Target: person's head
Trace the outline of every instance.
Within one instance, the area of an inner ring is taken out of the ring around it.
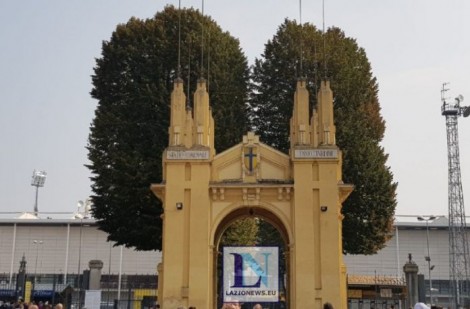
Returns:
[[[262,309],[262,308],[261,304],[255,304],[253,307],[253,309]]]
[[[234,302],[230,303],[225,303],[222,308],[223,309],[239,309],[240,307],[239,303],[237,302]]]
[[[323,309],[334,309],[333,305],[331,303],[327,302],[325,304],[324,302]]]
[[[421,302],[419,302],[415,304],[414,309],[430,309],[427,305]]]
[[[54,308],[55,309],[63,309],[63,305],[61,303],[57,303]]]

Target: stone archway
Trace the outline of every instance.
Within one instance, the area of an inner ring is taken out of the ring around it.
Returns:
[[[292,237],[286,225],[286,221],[281,219],[278,214],[272,212],[269,208],[269,204],[265,204],[261,206],[247,206],[240,203],[236,203],[240,205],[233,205],[229,206],[220,218],[215,218],[213,235],[211,243],[215,246],[220,242],[220,238],[227,226],[237,219],[244,217],[260,217],[272,224],[279,232],[285,243],[289,244]]]
[[[194,95],[194,112],[184,109],[186,100],[181,79],[176,79],[171,104],[171,121],[169,131],[169,146],[163,154],[163,183],[150,186],[152,190],[163,202],[163,263],[159,267],[159,302],[163,309],[173,309],[190,307],[215,309],[215,296],[214,285],[216,273],[214,269],[217,240],[225,226],[237,217],[254,215],[258,213],[281,229],[289,249],[288,270],[289,308],[321,308],[324,302],[331,302],[336,309],[347,309],[346,280],[346,270],[342,258],[342,203],[353,189],[341,181],[342,167],[341,152],[335,144],[335,128],[333,118],[333,96],[328,82],[323,82],[318,95],[318,109],[309,120],[308,93],[305,80],[298,80],[291,123],[291,147],[289,156],[261,142],[254,133],[248,132],[240,144],[216,155],[214,145],[214,124],[209,105],[209,98],[204,80],[199,80],[197,89]]]
[[[229,212],[214,226],[215,228],[213,240],[214,251],[213,264],[214,274],[216,274],[219,269],[219,262],[222,253],[221,246],[221,239],[226,230],[236,221],[246,218],[253,218],[255,217],[265,221],[277,230],[282,240],[282,249],[279,250],[284,253],[284,256],[280,257],[281,261],[285,268],[283,273],[287,280],[281,285],[286,288],[285,293],[281,293],[283,298],[283,302],[287,304],[289,300],[288,296],[289,286],[289,242],[290,236],[287,228],[282,220],[274,213],[270,211],[268,205],[264,205],[264,207],[256,207],[239,205],[235,207],[227,207]],[[214,298],[213,302],[215,308],[218,303],[219,305],[221,295],[218,295],[219,282],[221,277],[220,274],[213,277],[214,282],[213,287]]]

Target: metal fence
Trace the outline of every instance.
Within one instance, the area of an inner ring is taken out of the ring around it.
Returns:
[[[29,274],[23,274],[23,276],[14,273],[10,281],[10,274],[0,274],[0,301],[7,303],[15,302],[20,298],[26,300],[51,304],[62,303],[66,309],[80,309],[84,308],[85,302],[85,294],[88,287],[89,276],[86,270],[82,275],[72,274],[65,275],[59,274],[37,274],[36,276]],[[154,308],[156,303],[157,287],[158,278],[157,275],[102,275],[100,284],[101,296],[101,309],[147,309]]]

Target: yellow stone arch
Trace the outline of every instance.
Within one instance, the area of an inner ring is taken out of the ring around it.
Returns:
[[[169,145],[163,154],[163,183],[150,186],[152,190],[163,203],[163,236],[162,263],[158,268],[159,278],[158,298],[162,309],[173,309],[190,307],[216,309],[216,291],[215,254],[216,246],[223,229],[235,218],[259,214],[272,222],[286,239],[289,254],[288,265],[289,309],[315,308],[320,309],[325,302],[331,302],[336,309],[347,309],[346,272],[342,256],[342,203],[352,190],[352,186],[342,183],[342,167],[341,152],[335,144],[335,129],[333,117],[333,96],[328,82],[322,82],[318,97],[318,111],[314,110],[309,119],[308,93],[305,80],[298,80],[293,103],[294,107],[290,125],[291,152],[287,155],[259,141],[258,136],[251,132],[244,136],[241,143],[217,155],[214,146],[214,124],[209,105],[209,98],[204,80],[199,80],[197,89],[194,95],[194,112],[177,108],[186,101],[181,80],[176,79],[172,95]]]
[[[261,217],[278,229],[285,243],[289,244],[292,238],[292,234],[289,228],[291,224],[285,216],[281,212],[273,211],[275,209],[272,204],[261,202],[256,207],[248,206],[241,202],[235,202],[224,209],[214,220],[212,224],[213,230],[212,236],[210,242],[215,245],[219,242],[219,239],[225,229],[233,222],[242,217],[258,216]]]
[[[213,263],[214,274],[216,274],[217,262],[217,256],[220,251],[220,240],[226,229],[235,221],[247,217],[257,217],[265,220],[276,228],[281,236],[285,245],[287,273],[286,274],[289,278],[289,255],[290,239],[292,239],[292,235],[288,229],[290,223],[284,220],[287,218],[279,218],[283,214],[273,212],[272,209],[271,204],[261,202],[260,205],[255,207],[251,206],[247,206],[242,203],[234,203],[228,206],[213,223],[213,231],[211,243],[213,244],[215,250],[214,252]],[[216,287],[214,282],[214,303],[217,303]],[[287,303],[289,302],[289,298],[283,300]],[[215,278],[215,281],[219,280],[221,278]]]

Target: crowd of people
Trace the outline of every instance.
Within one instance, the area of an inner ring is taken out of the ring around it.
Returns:
[[[0,301],[0,309],[63,309],[63,305],[60,303],[53,305],[49,303],[40,301],[36,303],[34,301],[29,303],[23,301],[21,298],[16,301],[10,301],[12,302],[4,301]],[[436,306],[432,306],[430,307],[423,303],[417,303],[414,307],[409,309],[442,309],[442,307]],[[224,303],[221,309],[241,309],[240,303],[233,302],[231,303]],[[328,302],[323,305],[323,309],[334,309],[332,305]],[[263,309],[260,303],[253,306],[253,309]],[[194,307],[189,307],[189,309],[197,309]],[[394,309],[394,306],[391,306],[391,309]],[[161,306],[157,306],[158,309]]]
[[[443,307],[441,306],[435,305],[431,305],[431,307],[430,307],[424,303],[420,302],[419,302],[415,304],[414,308],[409,308],[412,309],[443,309]]]
[[[40,301],[36,303],[37,302],[31,301],[33,302],[26,302],[21,298],[20,298],[16,301],[0,301],[0,309],[63,309],[63,305],[60,303],[53,305],[48,302],[44,302]]]
[[[224,303],[221,309],[241,309],[241,307],[240,303],[236,302],[232,302],[230,303]],[[323,305],[323,309],[334,309],[334,308],[331,303],[327,302]],[[262,305],[260,304],[255,304],[253,307],[253,309],[263,309]],[[194,307],[189,307],[189,309],[197,309]],[[425,309],[423,308],[414,308],[417,309]]]

